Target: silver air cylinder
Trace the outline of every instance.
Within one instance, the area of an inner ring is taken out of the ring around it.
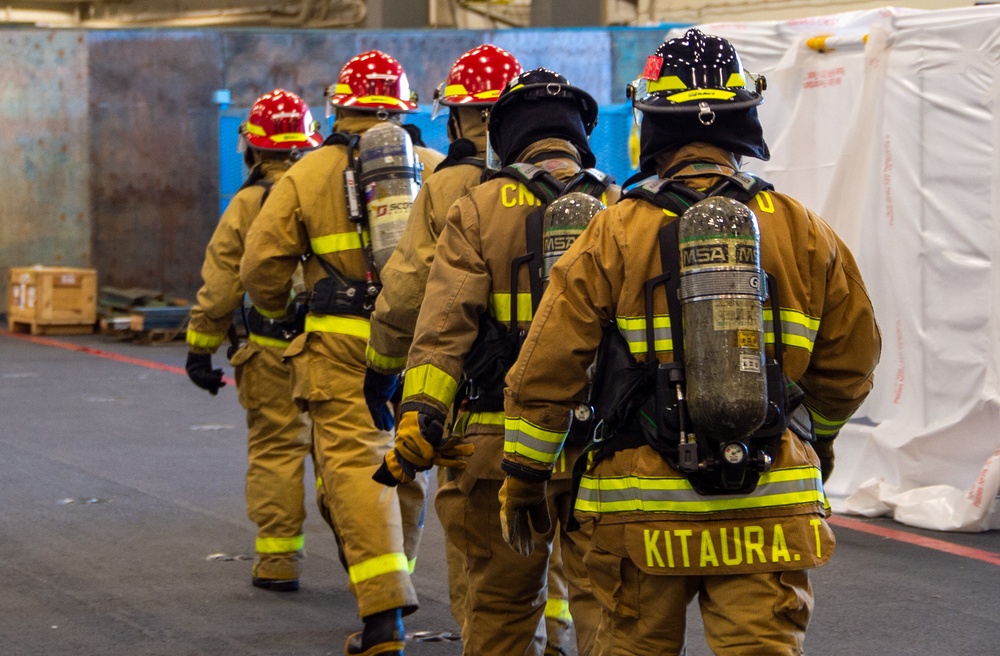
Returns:
[[[605,209],[605,205],[597,198],[582,192],[572,192],[557,199],[547,206],[543,219],[543,248],[544,256],[542,280],[543,285],[547,285],[552,267],[562,254],[566,252],[579,235],[583,233],[593,216],[598,212]]]
[[[358,144],[361,167],[361,183],[364,193],[373,257],[376,268],[381,270],[399,241],[404,229],[420,184],[420,164],[416,157],[410,137],[402,127],[390,121],[384,121],[363,132]]]
[[[695,204],[681,216],[679,228],[680,265],[680,293],[682,308],[687,401],[689,414],[697,434],[720,441],[739,440],[754,432],[765,419],[767,407],[763,319],[762,312],[764,275],[760,264],[760,235],[756,217],[746,205],[726,197],[711,197]]]

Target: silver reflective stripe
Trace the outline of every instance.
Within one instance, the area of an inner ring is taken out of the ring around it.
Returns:
[[[581,511],[601,513],[620,512],[655,512],[708,513],[811,503],[826,503],[819,470],[811,466],[780,470],[762,475],[760,482],[754,492],[744,495],[722,495],[704,496],[697,493],[685,478],[659,478],[631,476],[607,478],[584,476],[581,482],[576,509]]]

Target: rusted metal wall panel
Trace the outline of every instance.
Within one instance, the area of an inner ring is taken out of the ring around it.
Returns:
[[[217,108],[212,101],[212,92],[223,83],[218,31],[127,31],[90,33],[91,162],[95,260],[104,283],[119,286],[144,286],[187,295],[198,288],[205,246],[218,220]]]
[[[6,311],[8,268],[35,264],[89,267],[91,263],[91,221],[89,207],[87,80],[87,43],[83,32],[36,30],[8,30],[0,34],[0,151],[0,180],[3,186],[0,196],[0,314]]]

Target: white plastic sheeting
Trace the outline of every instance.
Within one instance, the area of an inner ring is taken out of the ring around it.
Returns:
[[[722,23],[699,26],[733,41],[748,70],[767,75],[768,87],[760,113],[772,155],[770,162],[747,161],[747,167],[812,207],[834,227],[856,255],[874,304],[884,342],[873,393],[838,438],[836,468],[827,486],[836,510],[871,516],[890,513],[900,522],[940,530],[975,531],[1000,528],[995,499],[1000,485],[1000,435],[998,259],[1000,151],[1000,5],[924,12],[889,8],[782,22]],[[821,53],[806,46],[807,39],[827,33],[834,50]]]

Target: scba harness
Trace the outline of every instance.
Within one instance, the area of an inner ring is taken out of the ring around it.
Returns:
[[[595,169],[584,169],[565,183],[558,180],[548,172],[530,163],[515,163],[493,173],[489,179],[510,178],[524,185],[541,204],[525,218],[527,252],[511,261],[510,280],[511,314],[508,325],[503,324],[487,311],[480,316],[478,334],[465,361],[463,385],[456,398],[457,402],[465,401],[470,412],[494,412],[503,410],[504,378],[520,352],[526,333],[518,327],[517,301],[519,288],[519,277],[522,267],[528,267],[532,314],[536,313],[543,291],[542,271],[544,254],[543,223],[546,207],[554,201],[570,192],[581,192],[600,199],[614,182],[613,178]],[[590,428],[577,421],[581,430],[575,431],[573,441],[583,443]]]
[[[771,467],[773,455],[788,424],[788,416],[804,399],[800,388],[783,377],[783,348],[778,287],[772,275],[766,274],[774,338],[774,356],[764,358],[768,410],[762,424],[750,435],[723,440],[704,437],[691,421],[686,409],[684,342],[680,289],[680,260],[678,219],[661,228],[658,235],[663,273],[645,282],[646,362],[637,362],[617,326],[607,326],[598,353],[591,399],[599,422],[585,451],[574,467],[574,479],[577,485],[587,465],[622,450],[647,445],[655,450],[675,469],[682,473],[700,495],[747,494],[755,490],[761,474]],[[740,173],[725,177],[703,193],[690,188],[677,179],[667,178],[649,181],[625,194],[625,198],[641,199],[679,217],[692,205],[711,196],[723,196],[744,203],[774,186],[750,174]],[[674,361],[662,364],[656,359],[654,341],[653,300],[657,287],[663,287],[667,298]]]

